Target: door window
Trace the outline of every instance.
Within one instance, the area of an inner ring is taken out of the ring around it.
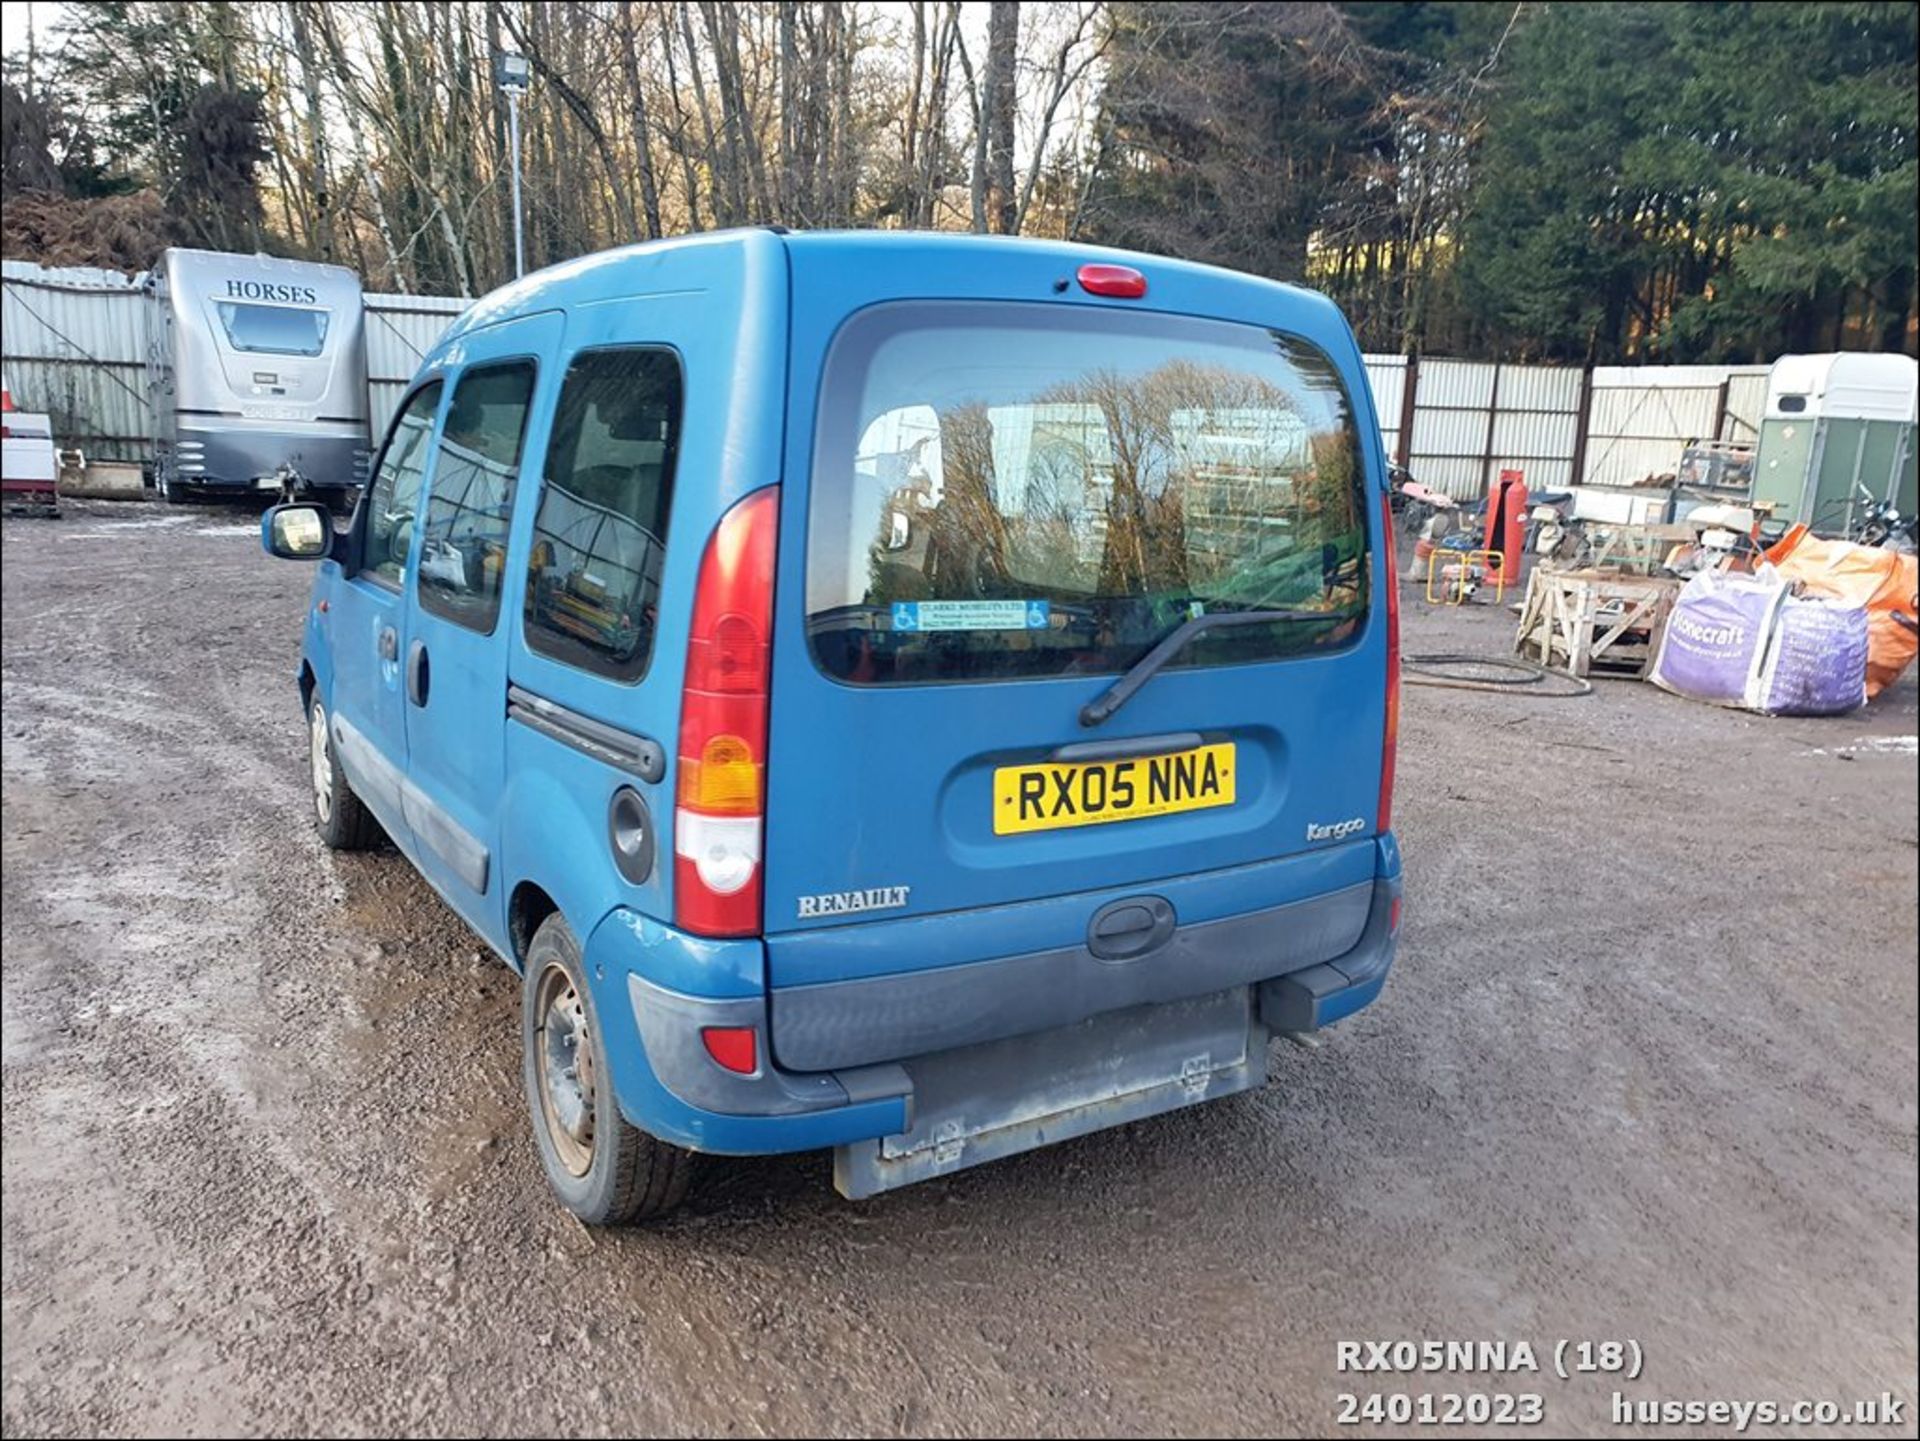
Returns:
[[[415,391],[393,426],[367,498],[367,522],[365,558],[361,574],[396,589],[401,587],[415,522],[429,442],[443,384],[436,380]]]
[[[530,553],[525,615],[527,641],[534,650],[602,676],[626,682],[638,680],[650,664],[682,406],[682,378],[677,355],[663,349],[622,349],[583,353],[568,368],[558,400]]]
[[[421,603],[425,610],[480,633],[491,633],[497,621],[510,522],[535,369],[532,361],[518,361],[468,371],[457,380],[438,442],[423,531],[418,583]]]

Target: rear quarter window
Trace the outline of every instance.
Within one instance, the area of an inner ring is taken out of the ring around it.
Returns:
[[[678,447],[683,390],[679,356],[668,349],[645,347],[593,351],[576,356],[564,377],[556,409],[530,551],[524,622],[527,644],[535,651],[611,680],[630,683],[643,677],[651,659]]]
[[[1113,673],[1126,669],[1172,628],[1200,613],[1275,609],[1307,614],[1289,621],[1216,630],[1183,651],[1178,664],[1202,666],[1268,660],[1343,645],[1356,637],[1368,604],[1368,509],[1353,406],[1333,361],[1305,340],[1263,328],[1210,320],[1048,305],[902,302],[857,314],[835,340],[825,366],[810,495],[806,619],[814,659],[830,677],[858,684],[918,683]]]

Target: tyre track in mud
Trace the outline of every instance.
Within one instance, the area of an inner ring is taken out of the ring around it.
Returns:
[[[334,857],[312,837],[293,673],[307,572],[265,560],[230,516],[126,529],[130,508],[86,506],[59,523],[6,522],[0,752],[4,775],[4,1423],[9,1434],[818,1432],[1271,1434],[1331,1428],[1335,1340],[1368,1336],[1507,1338],[1636,1333],[1669,1394],[1866,1395],[1913,1385],[1915,759],[1903,753],[1805,759],[1809,748],[1914,731],[1913,685],[1846,722],[1765,724],[1626,687],[1559,709],[1429,691],[1408,696],[1400,807],[1412,883],[1404,959],[1383,1000],[1312,1052],[1276,1047],[1269,1088],[853,1206],[833,1196],[822,1156],[706,1163],[688,1211],[654,1232],[586,1233],[547,1199],[520,1107],[517,984],[394,853]],[[1505,626],[1412,609],[1414,648],[1497,645]],[[1549,1416],[1576,1433],[1604,1429],[1604,1403],[1561,1388]],[[1577,876],[1543,873],[1572,829],[1583,837]],[[1764,795],[1709,782],[1730,763]]]

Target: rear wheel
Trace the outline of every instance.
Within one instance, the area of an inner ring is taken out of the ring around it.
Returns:
[[[383,834],[378,822],[350,787],[336,760],[326,710],[316,690],[308,706],[311,792],[317,828],[324,843],[334,850],[361,850],[373,847]]]
[[[523,980],[524,1081],[535,1139],[549,1183],[562,1204],[587,1225],[615,1225],[658,1218],[675,1209],[686,1195],[693,1155],[633,1127],[621,1115],[613,1093],[605,1045],[576,940],[557,912],[541,923],[530,945]]]

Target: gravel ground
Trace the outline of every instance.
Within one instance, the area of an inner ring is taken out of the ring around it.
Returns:
[[[1633,1338],[1645,1351],[1632,1399],[1904,1397],[1911,1436],[1916,1382],[1916,699],[1913,678],[1850,718],[1767,721],[1616,682],[1574,702],[1410,688],[1397,799],[1410,888],[1400,964],[1381,1001],[1308,1050],[1279,1044],[1266,1089],[854,1205],[833,1194],[825,1156],[708,1163],[689,1208],[655,1231],[589,1233],[547,1199],[521,1106],[515,981],[394,854],[334,858],[311,835],[293,671],[307,571],[263,558],[243,513],[77,503],[57,522],[9,519],[4,529],[4,1429],[11,1434],[406,1433],[1327,1433],[1341,1392],[1543,1392],[1549,1433],[1609,1431],[1609,1379],[1555,1379],[1548,1353],[1558,1338]],[[1370,1337],[1529,1341],[1540,1375],[1341,1375],[1335,1342]],[[1512,616],[1408,607],[1408,650],[1503,649]]]

